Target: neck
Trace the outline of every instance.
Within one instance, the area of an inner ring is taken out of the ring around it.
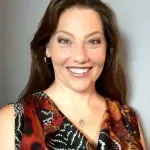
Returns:
[[[94,84],[84,91],[76,91],[71,89],[67,87],[63,84],[57,84],[57,82],[54,82],[47,90],[47,92],[53,100],[54,99],[57,100],[64,99],[66,104],[66,101],[68,105],[77,105],[82,104],[80,105],[84,104],[89,105],[94,102],[93,101],[95,98],[96,100],[97,95],[98,95],[96,91],[95,86]],[[64,103],[64,101],[61,102]]]

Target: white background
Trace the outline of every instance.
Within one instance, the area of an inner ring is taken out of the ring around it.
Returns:
[[[39,22],[47,6],[49,0],[43,0],[45,1],[37,0],[0,0],[0,107],[10,102],[15,102],[26,84],[28,80],[30,67],[30,53],[29,44],[33,36]],[[115,11],[117,15],[119,27],[121,34],[123,45],[123,49],[121,57],[121,60],[128,79],[128,100],[130,105],[136,110],[143,128],[147,143],[150,141],[150,119],[149,115],[150,111],[150,95],[149,97],[150,89],[150,0],[127,0],[123,1],[117,0],[107,0],[107,2]]]

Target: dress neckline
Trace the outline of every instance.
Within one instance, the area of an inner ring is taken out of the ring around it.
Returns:
[[[60,114],[63,119],[62,118],[62,123],[67,122],[72,126],[76,129],[75,130],[79,132],[84,138],[92,147],[93,148],[95,148],[88,138],[86,137],[82,131],[79,131],[81,130],[77,128],[75,124],[74,126],[74,122],[73,124],[72,121],[69,120],[68,117],[67,118],[61,110],[60,110],[52,99],[46,92],[42,91],[38,92],[40,93],[45,97],[47,98],[49,104],[50,102],[52,106],[53,105],[56,111]],[[99,131],[99,137],[97,142],[97,146],[96,149],[100,146],[98,145],[100,140],[100,139],[102,127],[105,122],[106,125],[106,118],[108,118],[108,110],[109,112],[108,105],[108,98],[105,98],[106,104],[106,109],[103,115],[102,120],[101,127]]]

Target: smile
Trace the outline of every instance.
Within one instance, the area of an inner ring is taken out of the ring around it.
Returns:
[[[68,69],[73,75],[78,76],[83,76],[87,74],[91,68],[68,68]]]

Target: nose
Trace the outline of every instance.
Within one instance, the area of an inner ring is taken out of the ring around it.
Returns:
[[[79,63],[83,63],[81,64],[88,62],[89,60],[88,54],[86,49],[82,47],[81,48],[77,48],[75,49],[72,57],[73,57],[73,61]]]

